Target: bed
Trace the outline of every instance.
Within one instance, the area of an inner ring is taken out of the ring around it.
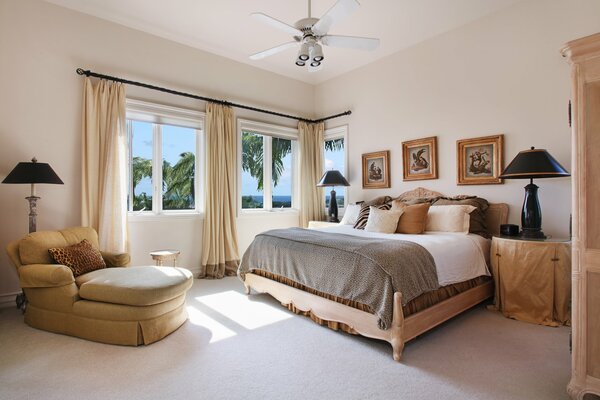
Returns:
[[[404,235],[374,234],[355,230],[350,226],[335,226],[318,230],[345,235],[364,236],[415,241],[431,253],[438,269],[439,288],[414,298],[409,302],[403,302],[401,290],[390,293],[391,311],[389,322],[384,324],[373,308],[355,299],[336,296],[263,269],[253,269],[241,275],[248,295],[253,290],[259,293],[268,293],[292,311],[309,316],[316,322],[334,329],[341,329],[349,333],[386,341],[392,345],[394,360],[400,361],[405,343],[462,312],[493,296],[493,281],[489,275],[489,256],[490,240],[471,234],[467,235],[447,234]],[[490,203],[484,217],[490,233],[497,234],[500,224],[507,223],[508,205]],[[399,197],[405,200],[438,197],[443,194],[421,188],[404,193]],[[443,249],[453,245],[455,251],[447,253]],[[456,268],[457,263],[464,263],[464,268]]]

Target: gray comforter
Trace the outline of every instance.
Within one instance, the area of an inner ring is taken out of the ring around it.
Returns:
[[[239,277],[243,280],[246,273],[256,269],[260,269],[282,276],[319,291],[368,305],[379,319],[379,327],[386,330],[391,326],[393,305],[393,294],[397,291],[401,291],[403,305],[423,293],[438,289],[439,285],[434,260],[430,253],[418,244],[406,241],[376,239],[297,228],[270,230],[257,235],[243,256],[238,272]]]

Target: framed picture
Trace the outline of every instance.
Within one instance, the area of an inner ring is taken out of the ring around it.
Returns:
[[[503,167],[503,134],[477,138],[457,140],[457,162],[458,166],[457,175],[457,185],[483,184],[502,184],[503,180],[499,178]]]
[[[362,155],[363,184],[363,188],[390,188],[389,151],[381,151],[379,152],[367,153]]]
[[[438,179],[437,164],[437,137],[429,137],[425,138],[402,142],[403,156],[403,181],[434,179]]]

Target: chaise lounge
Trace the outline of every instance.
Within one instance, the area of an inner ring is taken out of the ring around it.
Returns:
[[[35,328],[105,343],[136,346],[142,344],[150,344],[162,339],[180,327],[187,319],[185,304],[185,293],[193,284],[191,272],[182,268],[145,266],[126,267],[131,259],[128,254],[101,253],[107,268],[98,269],[75,277],[71,268],[55,263],[48,250],[52,248],[61,248],[80,243],[85,239],[98,250],[98,234],[91,228],[77,227],[58,231],[34,232],[19,240],[11,242],[7,247],[8,254],[17,269],[21,286],[28,300],[24,322]]]

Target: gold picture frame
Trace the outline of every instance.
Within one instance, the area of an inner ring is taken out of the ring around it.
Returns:
[[[403,158],[403,181],[438,179],[437,160],[437,137],[430,137],[402,142]]]
[[[501,174],[503,166],[503,134],[476,138],[457,140],[457,185],[502,184],[503,180],[499,177]]]
[[[362,154],[362,178],[363,188],[367,189],[376,188],[390,188],[390,171],[389,150],[383,151]]]

